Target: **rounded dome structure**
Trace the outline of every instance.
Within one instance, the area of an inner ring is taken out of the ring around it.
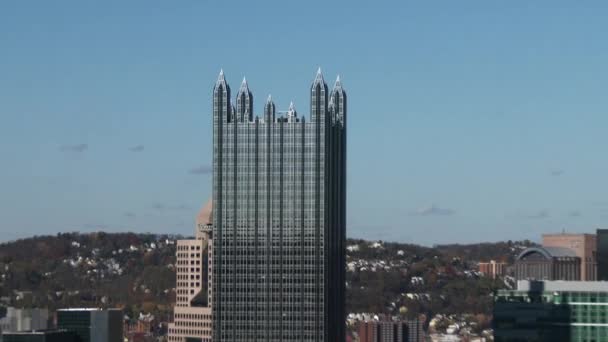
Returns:
[[[212,209],[212,199],[209,199],[201,209],[198,214],[196,220],[197,227],[198,226],[212,225],[213,216]]]

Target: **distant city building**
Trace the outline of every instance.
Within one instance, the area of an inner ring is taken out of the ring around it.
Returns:
[[[557,247],[530,247],[521,252],[517,257],[515,263],[515,279],[520,280],[580,280],[581,273],[580,269],[581,265],[580,259],[573,250],[567,248]]]
[[[168,326],[168,342],[207,342],[212,340],[212,316],[211,301],[212,297],[211,288],[212,267],[211,263],[212,259],[212,202],[210,199],[199,213],[196,220],[195,239],[187,240],[178,240],[176,250],[176,304],[174,308],[174,321]]]
[[[77,308],[79,309],[63,309],[57,310],[57,328],[74,332],[77,336],[80,342],[111,342],[122,341],[123,337],[123,311],[119,309]]]
[[[156,324],[158,323],[154,316],[150,314],[145,314],[140,313],[140,316],[132,319],[125,317],[123,330],[126,336],[130,335],[142,333],[151,333],[154,329]]]
[[[345,254],[346,204],[346,127],[347,97],[338,76],[332,90],[328,88],[319,69],[310,88],[310,117],[299,116],[293,104],[283,113],[277,112],[269,95],[262,116],[254,116],[253,95],[244,79],[236,97],[236,105],[232,104],[231,90],[221,71],[213,91],[213,270],[213,336],[215,341],[227,342],[238,341],[339,341],[345,338]]]
[[[0,319],[0,331],[5,332],[29,331],[35,330],[43,330],[48,328],[49,314],[48,309],[20,309],[12,307],[8,307],[4,318]]]
[[[556,281],[518,281],[517,290],[499,290],[494,300],[493,323],[495,342],[541,341],[571,341],[575,342],[608,341],[608,282]]]
[[[382,317],[378,320],[373,320],[363,321],[358,324],[358,330],[359,342],[424,342],[426,338],[426,335],[423,329],[424,321],[419,319],[407,320],[394,320],[388,317]]]
[[[582,234],[563,233],[559,234],[542,234],[542,243],[543,247],[558,247],[567,248],[574,251],[575,255],[580,258],[581,262],[580,270],[581,270],[580,280],[587,281],[592,281],[597,279],[596,264],[596,247],[597,243],[595,234]]]
[[[480,262],[478,266],[479,268],[479,272],[483,273],[487,277],[495,279],[495,278],[504,276],[506,274],[506,270],[508,265],[506,262],[497,262],[492,260],[489,262]]]
[[[608,229],[597,229],[596,235],[597,235],[596,255],[597,259],[597,280],[608,281]]]
[[[80,342],[75,333],[65,330],[42,330],[38,331],[34,331],[12,332],[2,334],[2,342]]]

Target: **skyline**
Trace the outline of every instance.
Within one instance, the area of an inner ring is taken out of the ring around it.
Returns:
[[[542,232],[591,232],[608,224],[608,201],[600,188],[608,166],[601,149],[608,141],[603,129],[608,124],[606,90],[608,48],[601,42],[608,25],[603,19],[607,5],[597,1],[582,8],[568,3],[489,4],[478,1],[464,5],[400,4],[345,6],[340,2],[323,4],[323,12],[314,3],[229,6],[184,1],[179,8],[159,2],[84,4],[68,0],[60,5],[41,3],[36,7],[15,3],[0,3],[0,73],[0,152],[5,158],[0,173],[0,216],[4,241],[27,236],[78,230],[83,232],[100,230],[190,234],[197,211],[211,196],[211,90],[222,67],[230,84],[237,88],[244,75],[255,97],[253,114],[260,115],[269,92],[280,110],[287,110],[292,99],[299,114],[309,117],[308,87],[320,65],[330,86],[338,73],[350,93],[347,236],[424,244],[529,239],[536,241]],[[287,20],[261,20],[265,16]]]

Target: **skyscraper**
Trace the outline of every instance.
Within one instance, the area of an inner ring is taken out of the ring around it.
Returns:
[[[299,117],[293,102],[283,116],[277,112],[270,96],[266,100],[262,117],[253,116],[253,96],[244,78],[236,98],[236,106],[232,105],[230,88],[221,71],[213,91],[213,261],[212,297],[213,335],[215,341],[344,341],[344,320],[346,184],[346,96],[338,76],[331,94],[319,69],[310,89],[310,119]]]

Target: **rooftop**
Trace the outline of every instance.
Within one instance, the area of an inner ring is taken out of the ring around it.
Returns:
[[[551,292],[553,291],[558,292],[562,291],[577,292],[608,292],[608,281],[539,281],[521,280],[517,282],[517,291],[538,292]]]

